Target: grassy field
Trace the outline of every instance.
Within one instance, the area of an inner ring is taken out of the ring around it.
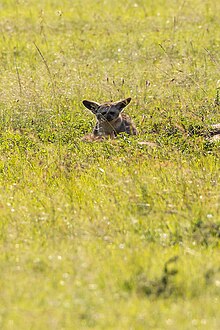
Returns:
[[[220,56],[219,0],[158,1],[142,0],[121,2],[116,0],[72,1],[44,0],[2,0],[0,6],[0,251],[0,329],[156,329],[189,329],[220,330],[220,160],[220,143],[210,143],[204,136],[211,124],[220,123]],[[94,119],[91,113],[82,106],[82,99],[89,99],[99,102],[122,99],[130,96],[132,101],[125,111],[133,118],[140,134],[136,137],[122,136],[113,141],[90,143],[81,141],[84,134],[92,131]],[[138,142],[154,142],[159,146],[153,147]]]

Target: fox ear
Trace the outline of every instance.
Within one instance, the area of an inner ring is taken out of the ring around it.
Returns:
[[[86,100],[83,100],[82,102],[84,106],[95,114],[97,111],[98,106],[99,108],[99,104],[95,102]]]
[[[130,97],[128,98],[127,98],[123,100],[119,101],[115,104],[116,108],[120,111],[122,111],[124,107],[125,107],[130,103],[131,99]]]

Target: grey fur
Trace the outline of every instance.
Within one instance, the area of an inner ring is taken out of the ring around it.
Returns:
[[[92,112],[96,116],[97,122],[93,130],[94,137],[110,136],[112,138],[116,137],[120,133],[126,133],[130,135],[137,135],[137,130],[130,117],[122,113],[122,110],[131,102],[131,97],[126,99],[115,102],[107,102],[102,104],[92,101],[84,100],[83,102],[84,106]]]

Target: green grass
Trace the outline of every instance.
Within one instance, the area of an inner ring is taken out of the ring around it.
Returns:
[[[220,46],[219,1],[142,1],[48,1],[5,1],[0,4],[0,266],[0,329],[7,329],[185,329],[201,329],[216,330],[220,328],[220,266],[219,262],[220,216],[220,144],[206,141],[203,133],[208,131],[209,125],[220,122],[220,109],[218,97],[220,73],[219,51]],[[93,130],[94,118],[83,106],[81,101],[86,98],[100,102],[118,99],[131,96],[133,101],[125,110],[133,119],[139,131],[138,137],[123,136],[114,141],[87,143],[82,141],[83,135]],[[156,149],[138,142],[157,142]]]

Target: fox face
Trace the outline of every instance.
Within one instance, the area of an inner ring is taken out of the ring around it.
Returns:
[[[138,134],[134,126],[129,117],[121,113],[124,108],[131,102],[131,97],[126,99],[115,102],[107,102],[102,104],[96,103],[98,102],[84,100],[83,102],[84,106],[92,112],[96,117],[97,123],[93,131],[94,136],[106,136],[115,137],[119,133],[124,132],[128,134]]]
[[[115,102],[109,102],[101,104],[91,101],[84,100],[83,102],[84,106],[95,114],[98,121],[109,122],[113,121],[119,117],[120,113],[123,109],[126,106],[130,103],[131,99],[132,98],[128,98],[126,99],[121,101]]]

